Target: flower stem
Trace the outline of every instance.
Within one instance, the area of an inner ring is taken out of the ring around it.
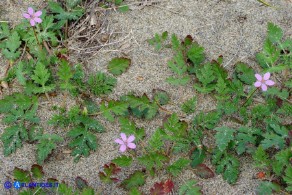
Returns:
[[[246,101],[243,103],[242,108],[247,102],[259,88],[256,88],[248,97]]]
[[[37,37],[37,34],[34,27],[32,27],[34,32],[34,35],[36,39],[39,46],[41,46],[39,41]]]

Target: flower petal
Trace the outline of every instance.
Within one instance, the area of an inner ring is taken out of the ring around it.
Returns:
[[[42,21],[42,19],[37,17],[38,18],[34,18],[34,21],[38,23],[41,23]]]
[[[135,136],[133,135],[129,136],[130,137],[126,140],[129,142],[133,142],[135,140]]]
[[[270,77],[270,73],[268,72],[264,74],[264,80],[268,80]]]
[[[125,142],[120,139],[116,139],[115,142],[122,145],[125,144],[123,143]]]
[[[267,80],[266,82],[265,80],[265,84],[269,86],[271,86],[275,84],[275,82],[271,80]]]
[[[136,147],[137,146],[133,143],[128,143],[127,146],[132,149],[135,149]]]
[[[33,15],[34,13],[34,11],[32,7],[28,7],[28,14]]]
[[[267,91],[267,85],[263,84],[261,85],[262,91]]]
[[[259,87],[263,84],[259,81],[258,81],[254,83],[255,88],[256,87]]]
[[[30,22],[31,26],[35,26],[35,22],[34,19],[31,19]]]
[[[259,81],[263,80],[262,79],[262,76],[259,74],[255,74],[256,79]]]
[[[42,15],[42,11],[38,11],[33,15],[36,17],[38,17]]]
[[[32,16],[27,13],[23,13],[23,17],[27,19],[30,19],[31,17]]]
[[[125,133],[121,133],[120,135],[121,137],[124,142],[127,142],[127,138]]]
[[[122,145],[121,145],[119,149],[121,152],[125,152],[127,148],[125,144],[124,144]]]

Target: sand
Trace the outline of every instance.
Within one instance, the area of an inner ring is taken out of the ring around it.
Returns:
[[[175,33],[182,39],[187,35],[192,35],[198,43],[204,46],[206,55],[208,60],[216,59],[220,55],[224,56],[224,67],[232,73],[236,62],[241,61],[245,62],[259,70],[255,61],[255,54],[261,50],[265,36],[268,22],[274,22],[284,30],[286,37],[292,37],[292,3],[286,0],[268,1],[280,8],[276,10],[262,5],[255,0],[170,0],[155,4],[148,4],[144,6],[132,5],[128,13],[110,12],[108,17],[109,23],[109,32],[121,32],[114,40],[124,40],[119,43],[95,52],[93,57],[84,64],[87,72],[100,71],[106,72],[107,63],[114,57],[127,56],[133,61],[127,72],[117,77],[119,83],[110,97],[115,99],[134,90],[136,95],[150,94],[153,89],[163,89],[170,94],[172,104],[167,106],[168,110],[182,114],[180,107],[182,102],[194,96],[198,97],[197,113],[203,110],[207,111],[216,108],[211,98],[197,94],[191,85],[180,87],[172,86],[165,82],[166,78],[173,74],[167,66],[167,62],[172,56],[172,52],[168,49],[157,52],[147,43],[147,39],[152,38],[154,34],[166,31],[170,34]],[[119,122],[109,123],[101,117],[99,119],[106,128],[106,132],[98,135],[100,147],[87,158],[81,158],[78,163],[74,163],[71,156],[62,152],[68,150],[65,146],[68,140],[58,146],[58,148],[43,166],[47,178],[53,177],[70,185],[74,185],[74,179],[79,176],[87,180],[89,185],[102,194],[111,195],[122,195],[128,193],[115,185],[106,185],[101,182],[97,173],[102,170],[102,166],[120,155],[117,144],[113,140],[119,137]],[[191,169],[182,172],[179,178],[174,179],[176,191],[182,182],[192,178],[197,180],[204,194],[218,194],[222,195],[243,194],[254,194],[259,181],[252,178],[258,172],[252,165],[250,156],[240,157],[241,165],[239,179],[235,185],[230,185],[219,175],[207,180],[198,178]],[[14,167],[27,169],[36,162],[35,156],[36,150],[36,145],[24,144],[23,148],[6,158],[0,152],[0,177],[1,185],[8,179]],[[19,10],[25,11],[27,6],[33,4],[41,7],[41,3],[37,1],[23,1],[23,4],[11,4],[4,8],[8,10],[0,15],[0,20],[8,20],[12,23],[18,22],[21,17]],[[41,99],[42,107],[37,111],[46,132],[64,135],[66,130],[47,125],[47,121],[55,112],[45,99]],[[162,125],[162,120],[165,114],[161,113],[155,119],[150,121],[134,120],[138,127],[144,127],[148,138],[154,132],[156,128]],[[146,195],[149,191],[155,182],[166,179],[167,175],[161,174],[154,178],[148,177],[146,183],[141,189]],[[125,169],[119,176],[120,180],[125,178],[137,169],[142,169],[137,165]],[[63,98],[62,94],[52,98],[53,105],[60,105]],[[7,63],[0,57],[1,75]],[[17,192],[10,192],[1,187],[0,194],[14,194]],[[72,98],[65,104],[68,108],[75,103]],[[206,159],[206,163],[213,171],[215,167],[210,164],[210,159]],[[75,54],[71,56],[72,60],[78,60],[79,55]],[[2,133],[5,126],[0,122],[0,133]],[[192,116],[184,118],[190,122]],[[211,142],[209,138],[203,141],[207,143]],[[130,4],[137,1],[125,1]],[[1,10],[4,4],[0,2]],[[9,94],[9,91],[4,91],[4,94]]]

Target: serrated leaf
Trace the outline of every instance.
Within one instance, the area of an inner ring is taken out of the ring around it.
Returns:
[[[292,166],[290,165],[285,171],[285,176],[283,178],[286,183],[288,186],[286,188],[287,191],[291,192],[292,190]]]
[[[147,97],[145,93],[142,97],[137,97],[133,95],[131,95],[123,96],[122,99],[123,100],[129,103],[129,105],[133,112],[134,111],[136,108],[136,111],[144,112],[142,114],[143,117],[144,115],[146,119],[150,119],[154,118],[158,111],[158,105],[150,101],[148,97]],[[135,111],[133,114],[136,115]]]
[[[39,180],[43,178],[44,174],[44,172],[42,166],[41,166],[37,164],[33,164],[31,168],[31,172],[33,177],[34,178]]]
[[[181,159],[179,159],[169,166],[167,167],[167,171],[172,175],[175,177],[180,174],[180,172],[184,169],[189,165],[190,161],[189,159],[179,158]]]
[[[94,76],[93,74],[89,76],[88,84],[90,88],[90,89],[94,94],[98,96],[102,95],[106,95],[112,92],[114,87],[116,86],[117,81],[114,77],[108,76],[104,73],[100,72],[97,72]]]
[[[194,180],[188,180],[188,181],[181,186],[180,185],[179,191],[179,195],[200,195],[202,194],[201,189],[201,187],[197,186],[197,182]]]
[[[190,77],[188,76],[183,76],[185,77],[173,78],[175,77],[170,77],[166,79],[167,82],[171,84],[176,86],[181,85],[185,85],[190,81]]]
[[[197,99],[196,97],[192,97],[192,98],[184,102],[181,107],[181,110],[187,114],[190,114],[195,112],[197,103]]]
[[[239,163],[238,159],[230,155],[227,155],[222,159],[216,167],[216,172],[218,173],[222,173],[223,175],[223,177],[228,183],[233,184],[237,181],[239,173]]]
[[[158,128],[151,136],[149,140],[148,141],[148,147],[150,151],[160,151],[163,145],[164,145],[163,138],[162,130]]]
[[[20,55],[20,51],[17,51],[21,44],[20,37],[16,31],[14,31],[8,38],[6,41],[5,49],[2,50],[3,55],[8,59],[11,60],[16,60]]]
[[[96,136],[83,128],[79,127],[77,127],[72,129],[66,134],[72,139],[70,143],[69,142],[69,147],[73,149],[71,155],[75,157],[75,161],[78,161],[82,155],[86,157],[89,156],[90,152],[90,150],[96,150],[97,146],[97,140]]]
[[[260,145],[257,149],[253,155],[253,160],[256,162],[254,162],[256,167],[262,168],[267,167],[270,163],[269,157],[266,153],[262,146]]]
[[[25,127],[20,125],[16,125],[14,126],[8,127],[3,131],[5,132],[1,135],[1,139],[3,143],[4,147],[4,156],[7,156],[16,151],[17,148],[21,148],[22,146],[22,142],[28,139],[28,136],[27,131]]]
[[[35,87],[34,92],[37,93],[43,93],[51,91],[55,88],[55,85],[52,84],[48,85],[46,84],[48,81],[50,77],[50,72],[49,74],[48,69],[46,69],[45,65],[39,62],[36,66],[34,71],[34,75],[31,76],[35,83],[41,85],[41,87]]]
[[[170,99],[169,96],[166,91],[162,90],[156,90],[158,89],[154,90],[153,89],[154,97],[155,102],[156,102],[160,105],[162,106],[167,104],[168,103]]]
[[[126,114],[128,110],[129,104],[126,102],[120,101],[116,101],[110,100],[106,106],[106,102],[103,102],[100,106],[100,111],[106,119],[112,122],[114,121],[114,117],[113,114],[117,115],[118,116],[122,116]]]
[[[60,5],[59,3],[50,1],[49,3],[49,7],[52,12],[57,14],[54,17],[60,20],[76,20],[80,18],[78,17],[81,17],[84,11],[82,8],[78,7],[75,8],[70,10],[70,12],[66,12]]]
[[[140,163],[145,166],[148,171],[151,171],[152,167],[153,168],[159,169],[164,165],[162,164],[168,160],[168,157],[164,155],[157,152],[152,152],[143,156],[139,157],[138,158],[139,163]]]
[[[74,89],[75,87],[70,83],[70,79],[74,78],[73,77],[73,71],[72,71],[70,66],[68,62],[64,60],[62,60],[59,68],[57,74],[62,82],[60,85],[60,88],[63,90],[67,90],[69,91]]]
[[[217,123],[220,119],[220,114],[216,112],[212,112],[206,113],[200,112],[199,114],[195,116],[194,121],[193,119],[194,128],[196,128],[200,127],[204,129],[206,128],[209,129],[213,129]]]
[[[44,161],[51,153],[56,147],[56,142],[60,142],[63,141],[63,138],[55,134],[44,134],[38,138],[39,142],[37,145],[37,160],[39,164],[43,164]]]
[[[237,67],[235,67],[237,75],[237,76],[240,80],[246,84],[251,85],[256,81],[255,74],[254,70],[244,63],[240,62],[235,65]]]
[[[132,188],[141,186],[145,184],[145,177],[146,177],[143,172],[139,171],[136,171],[126,179],[122,181],[121,186],[126,189],[129,190]]]
[[[132,157],[126,156],[127,155],[123,155],[121,156],[116,158],[112,160],[112,162],[121,167],[126,167],[131,165],[133,160]]]
[[[203,162],[206,156],[205,150],[204,149],[200,149],[196,148],[193,152],[190,158],[192,160],[191,162],[191,166],[192,168],[196,168],[197,166]]]
[[[191,60],[195,67],[199,67],[197,66],[200,65],[205,59],[204,48],[199,45],[200,44],[194,43],[193,43],[190,48],[187,52],[187,55],[190,60]]]
[[[230,141],[234,140],[234,135],[233,135],[235,131],[235,130],[224,126],[222,127],[218,127],[214,129],[217,131],[217,132],[215,136],[216,142],[217,147],[222,151],[226,150],[227,147]]]
[[[283,32],[281,28],[274,24],[269,22],[268,25],[268,33],[267,38],[273,43],[279,43],[281,40],[283,36]]]
[[[283,149],[286,144],[285,138],[288,136],[288,131],[283,125],[282,127],[278,125],[273,124],[269,125],[273,128],[274,132],[265,133],[264,136],[263,134],[264,139],[261,143],[261,144],[263,147],[263,149],[267,149],[271,147],[275,147],[278,148]]]
[[[215,175],[213,171],[207,166],[204,164],[199,164],[197,167],[196,165],[195,174],[204,179],[206,179],[213,178]]]
[[[127,58],[113,58],[109,63],[108,68],[109,72],[113,74],[114,75],[120,75],[125,72],[128,67],[130,66],[131,62],[131,60]]]
[[[272,182],[266,181],[262,181],[264,182],[261,182],[256,191],[258,195],[271,195],[273,191],[273,190],[278,191],[280,190],[280,186],[279,185]]]

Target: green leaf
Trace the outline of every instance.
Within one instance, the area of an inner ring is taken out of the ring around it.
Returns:
[[[130,66],[131,62],[131,60],[127,58],[113,58],[109,63],[108,68],[109,72],[113,74],[114,75],[120,75],[125,72],[128,67]]]
[[[274,24],[269,22],[268,25],[268,33],[267,38],[273,43],[279,43],[283,37],[283,32],[281,28]]]
[[[23,141],[24,141],[28,140],[28,136],[27,131],[25,127],[20,125],[14,125],[16,126],[7,127],[4,131],[4,132],[1,136],[1,141],[3,142],[4,148],[4,156],[7,156],[16,151],[17,148],[21,148],[22,146]]]
[[[184,102],[181,107],[181,110],[187,114],[190,114],[195,112],[196,107],[197,103],[197,99],[196,97],[192,97],[192,98]]]
[[[205,149],[202,149],[196,148],[193,152],[190,158],[192,160],[191,163],[191,167],[194,168],[198,166],[199,164],[203,163],[204,159],[206,158],[206,154]]]
[[[236,145],[236,149],[239,156],[240,155],[245,152],[251,153],[255,150],[254,147],[256,144],[256,142],[257,136],[261,135],[261,133],[260,129],[257,129],[249,127],[241,127],[237,130],[238,132],[235,138],[237,146]]]
[[[145,166],[148,171],[150,171],[154,168],[158,169],[162,168],[164,161],[165,163],[168,159],[168,157],[164,155],[157,152],[151,152],[143,156],[137,158],[139,162],[140,163]]]
[[[129,190],[133,188],[141,186],[145,184],[145,177],[146,177],[143,172],[139,171],[136,171],[126,179],[122,181],[121,186],[126,189]]]
[[[130,193],[129,191],[129,195],[142,195],[142,194],[139,190],[139,189],[135,187],[136,188],[131,188]]]
[[[55,148],[57,147],[56,142],[59,142],[64,141],[63,138],[55,134],[43,134],[42,136],[38,138],[39,142],[37,145],[37,160],[39,164],[43,164],[44,161]]]
[[[88,84],[90,89],[94,94],[98,96],[102,95],[106,95],[112,92],[114,88],[116,85],[117,81],[114,77],[108,76],[104,73],[100,72],[97,72],[94,76],[93,74],[89,76]]]
[[[162,90],[153,90],[154,92],[154,98],[155,102],[162,106],[167,104],[168,103],[170,99],[168,94],[166,94],[168,93]]]
[[[112,162],[121,167],[126,167],[131,165],[133,160],[132,157],[126,156],[127,155],[123,155],[121,156],[116,158],[112,160]]]
[[[272,161],[272,166],[273,170],[277,176],[281,176],[283,173],[282,174],[283,169],[287,166],[289,166],[290,162],[290,158],[292,157],[292,153],[290,149],[288,148],[284,150],[282,150],[279,152],[274,156],[275,160]]]
[[[216,172],[218,173],[222,173],[223,175],[223,177],[228,183],[233,184],[237,181],[239,174],[239,160],[234,157],[230,155],[226,155],[223,159],[221,159],[216,167]]]
[[[280,191],[280,189],[281,189],[279,185],[275,183],[267,181],[262,181],[264,182],[261,182],[257,189],[257,194],[262,195],[269,195],[274,194],[271,192],[276,191]]]
[[[155,50],[158,51],[162,48],[162,45],[164,42],[168,37],[168,32],[166,31],[164,32],[163,32],[161,36],[157,33],[155,33],[154,37],[148,40],[148,42],[150,45],[154,45],[155,46]]]
[[[187,182],[182,185],[179,189],[179,195],[200,195],[202,194],[201,189],[201,187],[196,185],[198,183],[194,180],[188,180]]]
[[[171,115],[163,125],[164,128],[166,132],[171,134],[169,138],[167,138],[176,141],[176,137],[184,137],[186,135],[188,126],[187,127],[187,123],[180,121],[176,113],[175,113]]]
[[[27,183],[31,181],[31,179],[30,172],[28,171],[26,171],[22,169],[15,167],[13,171],[13,177],[14,177],[16,181],[22,182],[26,182]]]
[[[18,51],[19,46],[20,48],[21,43],[20,38],[17,32],[15,30],[8,38],[6,41],[5,49],[2,50],[3,55],[8,59],[11,60],[16,60],[20,55],[20,51]]]
[[[280,148],[278,149],[282,149],[284,148],[286,144],[286,140],[285,139],[288,135],[288,131],[283,125],[282,127],[278,125],[274,124],[270,124],[271,128],[275,131],[274,132],[270,132],[266,133],[263,135],[264,139],[261,143],[261,144],[263,147],[263,149],[267,149],[271,147]]]
[[[234,136],[235,130],[224,126],[222,127],[218,127],[214,129],[217,131],[217,132],[215,136],[216,142],[217,147],[222,151],[226,150],[227,147],[230,141],[234,140]]]
[[[106,106],[106,102],[102,102],[102,104],[100,106],[100,111],[104,117],[108,120],[112,122],[114,121],[114,117],[113,114],[117,115],[118,116],[122,116],[126,114],[128,110],[129,104],[126,102],[120,101],[116,101],[110,100]]]
[[[39,180],[43,178],[44,174],[42,166],[35,164],[33,164],[31,168],[31,172],[33,177],[34,178]]]
[[[119,119],[121,130],[119,130],[129,136],[130,135],[134,135],[136,139],[136,141],[140,141],[145,136],[145,132],[144,128],[137,128],[134,122],[130,121],[129,119],[124,117],[120,117]]]
[[[147,97],[145,93],[142,97],[137,97],[133,95],[122,96],[124,97],[120,98],[124,101],[128,102],[130,107],[133,112],[134,115],[136,115],[135,110],[138,111],[143,112],[143,115],[141,116],[145,116],[146,119],[150,119],[154,118],[158,111],[158,105],[153,102],[150,101],[148,97]]]
[[[85,189],[84,187],[81,193],[81,195],[95,195],[94,189],[87,187]]]
[[[264,44],[263,49],[263,51],[257,54],[256,57],[257,60],[260,65],[264,68],[268,68],[274,65],[279,58],[280,56],[280,50],[275,46],[272,43],[269,39],[267,39]]]
[[[75,87],[70,82],[70,81],[73,77],[73,71],[72,71],[70,66],[68,62],[64,60],[62,60],[59,68],[57,74],[62,82],[61,81],[60,88],[63,90],[67,90],[69,91],[74,89]]]
[[[180,172],[184,169],[189,165],[190,161],[189,159],[180,158],[180,159],[176,161],[171,165],[167,167],[167,171],[172,175],[175,177],[180,174]]]
[[[256,81],[254,70],[247,65],[243,63],[240,62],[235,65],[236,66],[236,70],[237,76],[240,80],[246,84],[251,85]]]
[[[148,141],[148,145],[149,151],[160,151],[162,148],[164,144],[163,139],[163,137],[162,130],[158,128],[151,136],[149,140]]]
[[[206,113],[201,112],[197,115],[195,116],[193,121],[194,127],[195,128],[201,127],[201,128],[205,129],[205,128],[209,129],[213,129],[219,121],[220,119],[220,115],[219,113],[214,111],[215,112],[211,112],[204,114]]]
[[[71,140],[69,144],[69,147],[73,149],[72,153],[71,154],[75,159],[73,160],[78,161],[82,155],[86,157],[89,156],[90,152],[90,150],[94,150],[95,151],[97,147],[97,139],[95,135],[87,131],[83,128],[79,127],[77,127],[70,130],[67,135],[71,138]]]
[[[255,166],[260,168],[264,168],[268,166],[269,166],[270,162],[269,156],[267,154],[261,145],[257,148],[257,149],[253,155],[253,158]]]
[[[290,165],[285,171],[285,176],[283,178],[287,185],[286,190],[290,192],[292,191],[292,166]]]
[[[75,8],[70,10],[70,12],[65,11],[60,5],[59,3],[50,1],[49,3],[49,7],[52,12],[52,13],[56,13],[55,18],[59,20],[78,20],[82,15],[84,11],[83,9],[79,7],[75,7]]]
[[[199,45],[200,44],[194,43],[193,43],[190,48],[187,52],[187,55],[190,60],[191,60],[195,67],[199,67],[197,66],[200,65],[205,59],[204,48]]]
[[[1,40],[8,37],[10,34],[9,26],[8,23],[5,22],[1,22],[0,25],[0,40]]]
[[[55,85],[51,84],[52,85],[46,85],[50,77],[50,72],[49,74],[48,69],[46,69],[45,65],[39,62],[38,62],[36,66],[34,71],[34,75],[31,76],[35,83],[41,85],[41,87],[36,87],[34,90],[35,93],[43,93],[51,91],[55,88]]]

